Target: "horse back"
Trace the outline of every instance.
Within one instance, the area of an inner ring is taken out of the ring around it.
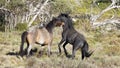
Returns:
[[[80,33],[75,30],[69,30],[63,33],[64,37],[66,40],[67,41],[71,44],[74,44],[76,40],[77,42],[78,40],[81,41],[85,40],[85,37]]]

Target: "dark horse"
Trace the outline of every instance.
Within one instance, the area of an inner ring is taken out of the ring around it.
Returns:
[[[68,14],[61,14],[56,18],[59,18],[60,22],[63,22],[64,23],[63,27],[62,38],[59,44],[58,45],[59,49],[59,53],[61,54],[61,50],[60,46],[64,41],[65,43],[63,45],[64,51],[66,56],[68,56],[67,50],[66,50],[65,46],[69,43],[73,45],[72,52],[72,58],[76,57],[75,56],[76,49],[77,50],[81,48],[82,58],[83,61],[84,57],[90,57],[93,52],[92,50],[92,52],[88,52],[89,47],[87,42],[84,36],[76,31],[74,28],[72,23],[73,23],[72,19],[71,18]]]
[[[53,37],[53,28],[57,26],[61,26],[63,24],[60,22],[58,22],[57,18],[53,18],[46,26],[39,26],[37,25],[29,28],[28,30],[23,32],[21,37],[21,41],[20,52],[19,52],[22,57],[24,53],[23,52],[24,42],[27,42],[27,49],[26,47],[27,52],[27,56],[31,55],[30,54],[31,49],[34,44],[36,43],[42,45],[40,46],[48,45],[48,56],[50,56],[50,48],[52,43]]]

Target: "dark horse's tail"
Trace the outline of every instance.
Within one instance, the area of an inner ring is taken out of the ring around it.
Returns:
[[[87,42],[85,42],[83,47],[81,48],[82,52],[82,59],[83,61],[84,57],[90,57],[94,51],[88,52],[89,47]]]
[[[28,32],[26,31],[24,31],[21,36],[21,40],[20,51],[19,52],[20,56],[23,56],[23,51],[24,43],[26,40],[26,39]]]

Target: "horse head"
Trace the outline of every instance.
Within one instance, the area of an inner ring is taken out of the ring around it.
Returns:
[[[70,16],[68,16],[70,15],[66,13],[62,13],[57,17],[61,23],[62,22],[63,22],[65,26],[63,27],[72,28],[73,28],[73,22]]]
[[[65,24],[62,22],[61,21],[59,18],[53,17],[52,21],[56,27],[59,27]]]
[[[46,27],[46,24],[45,23],[41,23],[39,26],[40,29]]]

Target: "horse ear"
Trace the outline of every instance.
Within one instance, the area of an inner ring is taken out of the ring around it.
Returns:
[[[66,13],[62,13],[59,15],[64,15]]]
[[[66,11],[66,15],[69,15],[71,12],[72,11]]]
[[[68,14],[65,14],[65,17],[68,17]]]
[[[63,16],[67,17],[69,15],[65,13],[62,13],[58,16]]]
[[[67,13],[62,13],[58,16],[65,16],[66,14]]]

